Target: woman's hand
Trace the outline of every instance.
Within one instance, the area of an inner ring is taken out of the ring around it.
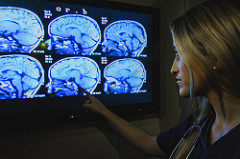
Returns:
[[[83,88],[83,90],[87,95],[89,99],[90,100],[86,100],[82,107],[86,108],[86,110],[95,112],[96,113],[101,114],[108,122],[111,127],[117,131],[131,143],[137,147],[144,152],[151,155],[157,155],[161,154],[160,156],[164,156],[162,154],[164,154],[160,148],[157,143],[156,137],[154,136],[149,135],[149,134],[128,122],[109,110],[109,109],[102,104],[98,99],[85,90]]]
[[[84,108],[86,108],[86,111],[90,111],[89,110],[96,113],[102,114],[103,112],[104,111],[108,109],[97,99],[97,98],[92,95],[87,91],[83,89],[83,90],[87,95],[89,99],[90,100],[86,100],[83,105]]]

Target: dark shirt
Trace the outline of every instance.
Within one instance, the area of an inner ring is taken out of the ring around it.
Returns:
[[[214,143],[211,146],[210,141],[210,134],[211,126],[214,120],[211,120],[208,124],[206,128],[206,132],[203,136],[202,140],[197,146],[195,149],[194,153],[191,158],[192,159],[240,159],[240,124],[238,125],[229,132]],[[184,134],[188,129],[192,126],[194,119],[192,115],[190,115],[187,119],[182,122],[172,129],[167,132],[162,133],[158,135],[157,140],[158,144],[163,151],[169,156],[170,156],[173,150]]]

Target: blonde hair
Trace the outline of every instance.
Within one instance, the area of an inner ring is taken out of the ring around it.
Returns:
[[[208,82],[213,90],[218,94],[220,102],[222,106],[222,111],[225,112],[222,100],[222,91],[224,91],[239,98],[240,96],[240,19],[240,5],[238,0],[208,0],[196,6],[188,11],[182,16],[174,20],[171,25],[171,29],[174,39],[176,47],[184,63],[188,69],[190,75],[191,85],[190,96],[191,98],[195,97],[194,87],[193,64],[199,68],[204,74],[206,77],[206,82]],[[189,139],[189,141],[185,141],[185,144],[182,144],[184,148],[180,149],[178,154],[186,155],[186,152],[190,151],[188,147],[191,145],[192,139]],[[203,105],[198,120],[207,115],[211,107]],[[197,136],[193,134],[192,136]]]

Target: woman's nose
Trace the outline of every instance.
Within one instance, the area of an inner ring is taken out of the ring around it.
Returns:
[[[177,74],[178,70],[177,61],[175,57],[174,63],[173,61],[172,67],[170,71],[171,74]]]

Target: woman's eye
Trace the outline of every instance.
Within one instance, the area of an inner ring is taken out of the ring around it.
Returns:
[[[174,47],[175,57],[176,59],[180,60],[181,58],[179,53],[176,47],[174,45],[173,49]]]

